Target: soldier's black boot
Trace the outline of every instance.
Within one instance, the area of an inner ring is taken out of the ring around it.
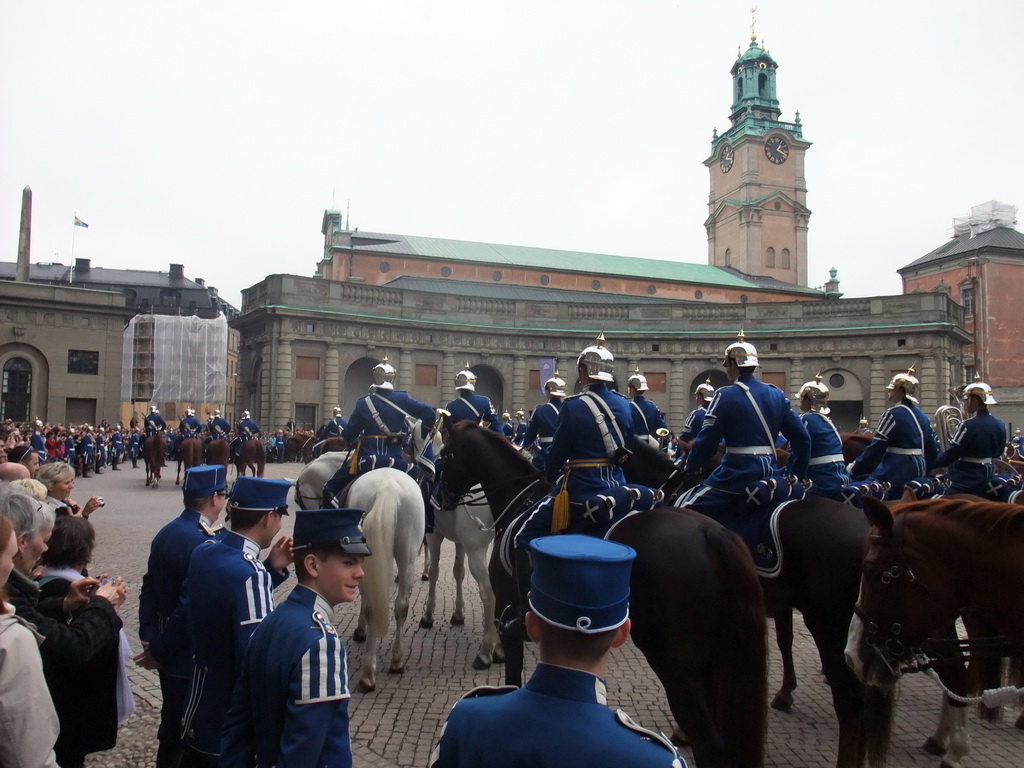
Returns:
[[[529,607],[528,597],[529,593],[532,564],[529,553],[525,548],[515,547],[514,552],[513,575],[516,586],[517,599],[515,605],[507,605],[497,622],[499,634],[503,637],[520,638],[524,643],[527,639],[525,624],[525,615]]]

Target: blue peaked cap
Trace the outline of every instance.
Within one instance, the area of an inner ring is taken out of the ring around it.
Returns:
[[[627,620],[631,567],[637,553],[632,548],[622,544],[580,534],[565,534],[537,538],[531,542],[533,569],[529,599],[530,609],[548,623],[563,628],[590,634],[617,628]]]
[[[338,509],[331,508],[312,510],[299,510],[296,514],[293,536],[293,549],[300,549],[317,546],[339,549],[348,554],[370,555],[371,553],[360,525],[365,510],[357,508],[346,508]]]
[[[268,479],[252,477],[243,475],[237,479],[230,492],[230,500],[233,507],[240,510],[265,512],[284,507],[287,515],[288,493],[292,486],[292,482],[287,480]]]
[[[207,497],[226,488],[226,468],[222,465],[217,464],[210,466],[198,466],[186,470],[182,489],[184,497],[200,498]]]

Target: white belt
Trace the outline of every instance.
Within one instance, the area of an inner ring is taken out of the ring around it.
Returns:
[[[842,454],[834,454],[832,455],[826,455],[813,458],[809,460],[808,464],[811,466],[831,463],[840,462],[846,462]]]
[[[923,455],[923,450],[916,448],[902,448],[888,447],[885,452],[900,455],[919,456]]]
[[[776,455],[775,449],[762,446],[755,446],[745,447],[735,446],[735,447],[726,447],[726,453],[729,454],[752,455],[768,455],[772,456]]]
[[[965,457],[961,457],[958,461],[965,462],[975,464],[985,465],[993,463],[991,458],[981,458]]]
[[[540,437],[542,438],[538,438],[538,442],[544,444],[553,442],[553,437]]]

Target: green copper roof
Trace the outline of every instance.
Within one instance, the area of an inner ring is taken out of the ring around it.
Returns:
[[[769,53],[758,45],[756,40],[752,40],[747,50],[738,58],[736,63],[742,63],[755,60],[763,60],[776,63]]]
[[[534,268],[555,271],[626,277],[640,280],[650,279],[751,289],[765,288],[757,283],[710,265],[523,246],[497,244],[403,235],[375,234],[356,232],[352,237],[353,248],[363,252],[374,252],[410,255],[456,261],[481,263],[499,266]]]

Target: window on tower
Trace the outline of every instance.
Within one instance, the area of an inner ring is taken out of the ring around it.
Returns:
[[[789,249],[783,249],[781,253],[781,268],[786,269],[791,269],[791,262],[790,253]]]
[[[731,249],[727,248],[724,255],[724,260],[725,266],[731,266]]]
[[[762,73],[758,75],[758,91],[759,97],[764,98],[767,94],[767,83],[768,79],[766,74]]]
[[[766,267],[776,267],[776,253],[774,247],[769,247],[766,251]]]

